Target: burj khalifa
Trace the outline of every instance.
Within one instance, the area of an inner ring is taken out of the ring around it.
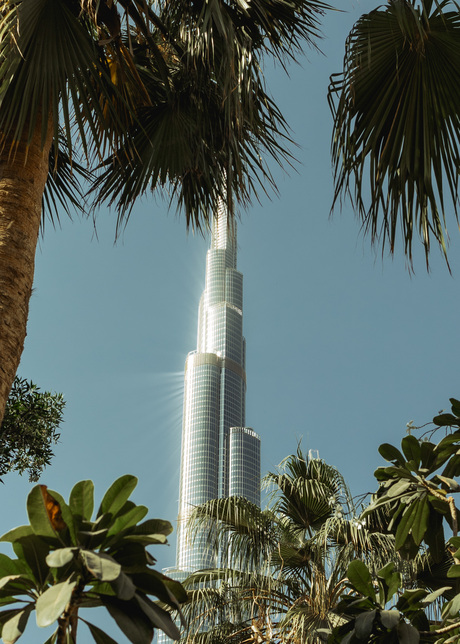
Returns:
[[[213,219],[211,245],[207,253],[205,288],[199,303],[197,349],[188,354],[185,367],[184,401],[176,567],[168,569],[167,574],[182,580],[192,572],[220,565],[219,555],[210,551],[206,543],[206,535],[201,534],[187,524],[187,519],[195,506],[215,498],[236,495],[245,497],[254,504],[260,505],[260,437],[250,428],[245,426],[245,403],[246,383],[245,360],[245,340],[243,336],[243,274],[237,270],[237,250],[236,223],[227,217],[224,205]]]

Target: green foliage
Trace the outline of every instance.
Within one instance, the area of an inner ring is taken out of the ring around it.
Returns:
[[[284,65],[287,57],[295,59],[304,47],[314,45],[319,36],[319,22],[328,5],[320,0],[297,0],[287,3],[274,0],[255,0],[249,4],[235,0],[206,3],[181,0],[139,3],[132,0],[120,3],[103,0],[94,4],[71,0],[17,0],[6,5],[0,20],[0,47],[2,108],[0,112],[0,138],[10,146],[12,139],[30,141],[36,126],[41,130],[43,143],[50,125],[54,135],[53,163],[44,202],[54,208],[59,203],[80,204],[79,184],[69,171],[76,151],[84,153],[87,169],[73,166],[79,176],[95,180],[93,193],[95,205],[105,202],[116,204],[121,220],[130,213],[135,199],[150,190],[173,196],[185,211],[188,224],[200,227],[225,199],[233,214],[234,202],[247,203],[259,183],[275,183],[263,158],[266,153],[280,163],[290,161],[288,129],[280,111],[266,90],[263,72],[264,60],[269,58]]]
[[[433,418],[434,429],[427,432],[431,436],[441,428],[451,427],[452,431],[436,444],[426,437],[422,441],[411,434],[402,439],[401,450],[390,444],[381,444],[379,452],[391,465],[377,468],[375,475],[380,484],[371,504],[362,515],[369,520],[383,513],[387,520],[386,529],[395,536],[394,546],[404,558],[417,563],[414,576],[404,579],[391,562],[375,574],[361,561],[353,561],[348,568],[348,592],[342,596],[338,609],[347,620],[334,628],[329,640],[330,644],[368,642],[414,644],[419,642],[458,643],[460,636],[460,538],[458,534],[458,512],[453,496],[460,491],[457,479],[460,475],[460,401],[450,398],[452,413],[441,413]],[[453,536],[445,541],[444,522]],[[410,432],[416,429],[409,425]]]
[[[330,644],[367,642],[385,644],[389,643],[414,644],[421,642],[433,642],[433,637],[429,634],[430,624],[425,613],[426,608],[438,599],[447,588],[443,588],[431,593],[426,589],[406,590],[398,592],[402,585],[402,575],[394,571],[394,564],[390,563],[377,572],[375,581],[365,564],[361,561],[354,561],[349,564],[347,575],[348,579],[347,585],[351,593],[344,596],[338,606],[338,610],[349,619],[345,623],[335,628],[329,640]]]
[[[417,232],[425,248],[427,263],[431,240],[437,242],[446,257],[446,231],[445,212],[458,213],[458,155],[460,140],[460,17],[457,1],[395,0],[362,16],[354,26],[346,42],[343,72],[331,77],[329,98],[334,116],[332,150],[335,178],[335,202],[345,196],[349,197],[372,240],[393,251],[400,229],[407,258],[412,262],[412,241]]]
[[[163,630],[170,638],[177,639],[180,634],[165,608],[174,608],[180,612],[180,605],[187,597],[182,585],[151,568],[155,561],[146,546],[165,543],[173,528],[167,521],[152,519],[141,522],[149,510],[145,507],[134,504],[129,498],[138,480],[129,474],[114,481],[104,496],[95,520],[91,520],[94,505],[92,481],[80,481],[71,491],[68,503],[57,493],[39,484],[32,489],[27,499],[28,525],[14,529],[2,536],[1,541],[12,543],[16,559],[0,553],[0,620],[1,634],[5,644],[14,644],[24,632],[31,612],[35,609],[38,626],[45,627],[57,622],[57,628],[48,643],[76,642],[77,620],[86,624],[96,644],[112,644],[113,640],[98,627],[80,618],[78,609],[104,606],[128,639],[135,644],[150,644],[155,627]]]
[[[17,471],[21,474],[28,472],[30,481],[37,481],[44,469],[50,462],[53,455],[51,446],[59,441],[60,435],[57,430],[62,422],[65,403],[62,394],[53,394],[49,392],[41,392],[36,385],[16,376],[8,399],[0,433],[0,477],[12,471]]]
[[[262,510],[240,497],[217,499],[195,509],[191,521],[195,522],[194,533],[206,532],[209,536],[209,546],[229,554],[223,568],[197,572],[186,581],[190,601],[184,608],[188,623],[187,641],[214,642],[306,642],[314,644],[324,641],[324,634],[343,619],[337,609],[340,593],[344,588],[348,563],[357,556],[370,563],[373,569],[394,556],[393,537],[370,528],[366,519],[362,519],[342,476],[335,468],[318,459],[311,459],[299,450],[286,458],[277,471],[268,474],[264,482],[271,491],[269,508]]]
[[[460,417],[456,415],[460,410],[457,399],[451,399],[452,414],[441,414],[434,417],[433,422],[438,427],[452,426],[455,430],[436,444],[428,440],[419,440],[413,435],[406,436],[401,443],[402,452],[390,444],[384,444],[379,447],[380,454],[392,465],[380,467],[375,471],[375,476],[380,483],[380,487],[365,515],[382,506],[386,506],[391,518],[388,529],[395,533],[395,548],[408,557],[414,557],[421,543],[425,543],[434,562],[439,562],[444,558],[445,544],[443,521],[445,519],[452,530],[457,531],[457,512],[451,495],[460,491],[460,484],[454,479],[460,475]]]

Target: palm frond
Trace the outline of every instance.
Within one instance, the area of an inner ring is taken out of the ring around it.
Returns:
[[[343,72],[331,77],[329,97],[334,116],[332,147],[335,182],[334,204],[348,195],[372,241],[381,243],[382,252],[387,243],[392,254],[400,228],[406,254],[411,264],[413,238],[418,233],[425,250],[427,265],[431,241],[436,240],[446,258],[446,196],[450,197],[449,208],[458,216],[458,183],[460,124],[460,14],[456,5],[448,2],[432,3],[425,0],[396,0],[361,17],[347,39]]]
[[[73,210],[78,213],[85,213],[85,189],[82,183],[88,182],[91,177],[91,173],[74,158],[71,158],[67,150],[65,137],[60,133],[58,141],[58,148],[57,155],[55,146],[51,147],[49,159],[49,171],[43,198],[43,205],[42,230],[43,232],[47,215],[53,225],[59,222],[59,209],[62,208],[70,218]]]
[[[199,58],[180,60],[170,51],[168,61],[171,76],[168,92],[159,83],[154,59],[145,55],[145,47],[133,47],[135,59],[144,85],[149,93],[150,105],[142,107],[137,111],[137,118],[128,128],[119,149],[99,166],[100,174],[92,188],[96,206],[106,203],[115,207],[118,213],[118,229],[127,222],[136,199],[149,192],[155,192],[175,201],[185,213],[187,225],[199,229],[208,223],[209,213],[216,210],[221,200],[226,201],[229,212],[235,212],[236,204],[247,205],[258,186],[265,190],[265,183],[276,187],[265,160],[267,154],[280,163],[293,161],[287,149],[289,142],[287,127],[281,113],[265,91],[263,80],[257,70],[251,66],[252,72],[244,91],[225,88],[216,75],[216,71],[210,63]]]
[[[227,552],[227,561],[221,563],[227,567],[262,571],[263,567],[269,565],[271,553],[276,542],[276,529],[273,514],[268,510],[263,511],[243,497],[227,497],[210,501],[193,509],[189,519],[189,526],[193,527],[193,531],[209,535],[208,546],[216,551]]]

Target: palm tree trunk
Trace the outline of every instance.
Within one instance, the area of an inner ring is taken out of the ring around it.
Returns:
[[[52,137],[52,127],[48,126],[48,132],[44,146],[41,139],[41,118],[38,119],[32,139],[28,147],[23,140],[14,148],[11,144],[11,139],[7,138],[4,146],[0,153],[0,424],[3,417],[6,403],[20,360],[24,344],[30,297],[33,283],[35,256],[41,217],[42,198],[48,172],[48,160]]]

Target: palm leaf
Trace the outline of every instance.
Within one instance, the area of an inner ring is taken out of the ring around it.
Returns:
[[[334,204],[348,196],[371,239],[394,252],[397,236],[401,230],[406,255],[412,264],[412,238],[418,233],[425,250],[427,263],[431,241],[435,239],[446,257],[446,196],[451,197],[449,206],[457,217],[460,120],[460,15],[455,4],[450,11],[448,2],[432,3],[425,0],[396,0],[384,8],[377,9],[361,17],[347,39],[343,73],[332,76],[328,95],[334,114],[332,152],[335,180]]]

